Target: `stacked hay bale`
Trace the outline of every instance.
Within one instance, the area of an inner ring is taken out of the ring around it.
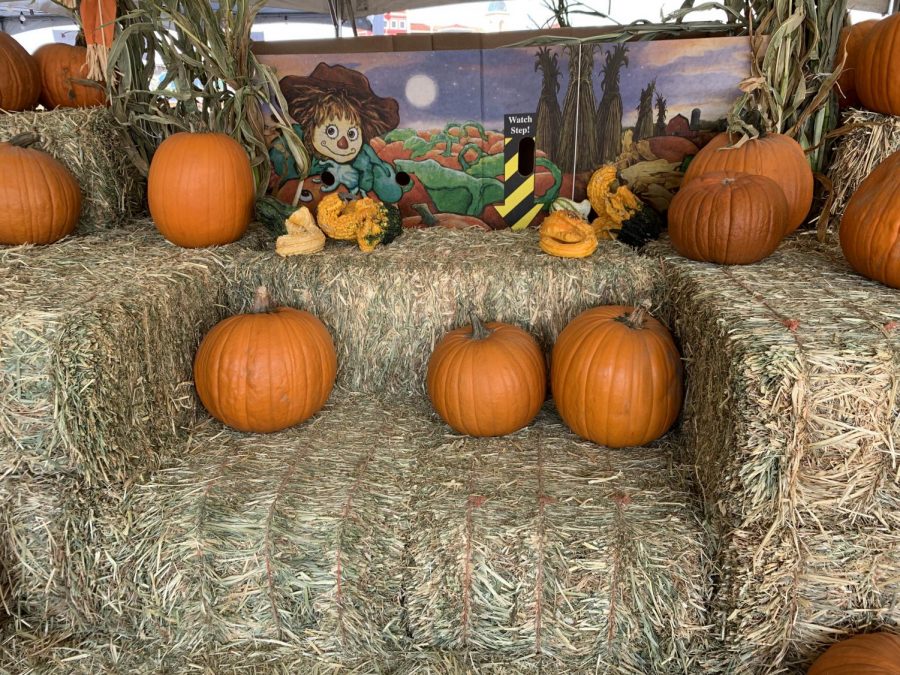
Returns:
[[[144,204],[145,181],[122,148],[123,144],[119,141],[120,127],[109,110],[101,107],[7,113],[0,110],[0,142],[21,133],[34,132],[42,139],[38,146],[63,163],[77,179],[83,194],[82,215],[76,232],[85,233],[122,227],[145,211]]]
[[[809,235],[788,240],[771,258],[750,267],[722,267],[680,259],[663,243],[654,251],[663,257],[670,309],[690,369],[684,416],[689,454],[682,461],[696,463],[698,478],[717,537],[722,574],[715,604],[718,628],[726,638],[731,672],[753,672],[806,667],[824,645],[849,632],[900,624],[897,602],[900,597],[900,483],[897,454],[900,377],[900,310],[895,291],[852,274],[835,243],[820,244]]]

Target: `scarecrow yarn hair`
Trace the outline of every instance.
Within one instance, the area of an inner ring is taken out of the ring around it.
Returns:
[[[377,136],[385,133],[395,127],[396,113],[392,114],[356,96],[351,92],[340,89],[324,90],[299,84],[284,83],[284,94],[289,106],[289,111],[294,120],[301,125],[305,139],[309,142],[315,128],[331,118],[346,117],[360,126],[364,141],[368,141]]]

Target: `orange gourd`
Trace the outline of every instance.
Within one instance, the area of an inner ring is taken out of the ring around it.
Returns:
[[[808,671],[808,675],[900,675],[900,636],[881,632],[880,633],[860,634],[833,644],[815,661]]]
[[[214,326],[204,338],[195,357],[194,374],[196,388],[202,404],[213,417],[240,431],[267,433],[281,430],[303,422],[321,409],[330,395],[335,381],[337,362],[335,348],[329,332],[319,319],[307,312],[289,307],[274,307],[265,288],[261,287],[258,291],[251,313],[230,317]]]
[[[450,331],[437,344],[429,360],[426,380],[428,393],[435,411],[457,432],[473,436],[500,436],[511,433],[529,424],[539,412],[546,395],[546,366],[544,356],[534,338],[522,328],[499,322],[482,323],[474,316],[472,325]]]
[[[605,446],[614,448],[643,445],[662,436],[674,423],[679,413],[683,396],[683,382],[681,358],[670,333],[664,325],[649,315],[644,307],[600,306],[581,313],[564,328],[553,347],[551,359],[551,388],[557,408],[564,422],[578,435]]]
[[[862,275],[895,288],[900,288],[900,186],[900,151],[886,158],[860,185],[847,204],[839,229],[840,243],[845,257],[853,269]]]
[[[879,21],[873,19],[844,27],[841,31],[836,58],[836,67],[843,60],[843,68],[837,80],[838,101],[841,108],[856,107],[860,104],[856,84],[856,79],[858,66],[857,62],[858,54],[869,32]]]
[[[784,234],[787,223],[787,202],[780,187],[768,177],[731,172],[713,172],[694,179],[680,190],[672,200],[668,213],[668,230],[673,246],[681,255],[694,260],[724,264],[747,264],[761,260],[776,250]]]
[[[888,115],[900,115],[900,14],[895,14],[877,22],[868,32],[856,58],[856,86],[859,98],[864,107],[870,110]]]
[[[812,203],[814,182],[812,170],[799,143],[784,134],[769,134],[747,142],[738,148],[727,148],[731,143],[738,140],[723,132],[713,138],[694,158],[689,165],[682,183],[683,187],[702,174],[723,170],[762,175],[772,179],[782,188],[788,203],[788,233],[792,232],[804,222]]]
[[[19,111],[33,108],[37,103],[40,95],[41,87],[40,72],[36,61],[15,39],[6,33],[0,32],[0,109],[8,111]]]
[[[156,226],[165,238],[181,247],[194,248],[232,243],[243,236],[253,216],[255,189],[249,158],[244,149],[233,138],[221,133],[194,133],[182,132],[172,135],[163,141],[153,156],[148,177],[148,200],[151,216]]]
[[[81,190],[76,180],[64,165],[46,153],[29,147],[39,139],[33,134],[22,134],[0,145],[0,244],[50,244],[73,232],[80,216],[82,201]]]
[[[54,43],[45,45],[36,50],[34,56],[40,70],[41,84],[40,102],[47,108],[65,107],[70,108],[80,108],[106,105],[107,101],[106,91],[102,84],[93,85],[76,82],[76,80],[87,80],[87,49],[83,47]]]

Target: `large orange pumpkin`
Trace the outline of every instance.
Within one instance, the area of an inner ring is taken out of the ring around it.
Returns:
[[[858,54],[869,32],[879,21],[873,19],[844,27],[841,31],[836,58],[836,67],[845,58],[843,68],[837,82],[837,89],[839,105],[843,108],[850,107],[857,107],[860,102],[856,89],[857,60]]]
[[[152,219],[165,238],[179,246],[193,248],[227,244],[242,238],[253,215],[255,188],[249,158],[244,149],[233,138],[221,133],[193,133],[181,132],[168,137],[159,147],[153,156],[148,177],[148,202]]]
[[[546,366],[543,354],[532,336],[520,327],[498,322],[483,323],[473,317],[473,324],[450,331],[437,344],[430,358],[427,371],[427,390],[435,410],[457,432],[473,436],[499,436],[511,433],[529,424],[539,412],[546,395]]]
[[[41,87],[40,72],[36,61],[16,40],[6,33],[0,32],[0,109],[8,111],[19,111],[33,108],[37,103],[40,95]]]
[[[78,108],[107,105],[106,89],[102,85],[81,84],[75,80],[87,80],[87,48],[57,43],[44,45],[36,50],[34,56],[40,70],[41,82],[40,102],[47,108],[55,108],[59,107]]]
[[[774,252],[783,237],[787,224],[787,202],[781,189],[775,182],[764,176],[731,172],[713,172],[696,178],[682,188],[672,200],[668,213],[668,230],[673,246],[681,255],[694,260],[724,264],[748,264],[762,259]]]
[[[853,269],[864,276],[881,282],[894,288],[900,288],[900,186],[900,151],[886,158],[860,185],[849,201],[840,224],[840,243],[845,257]]]
[[[713,138],[694,158],[688,166],[682,185],[685,185],[698,176],[714,171],[728,170],[766,176],[780,185],[788,202],[788,233],[793,232],[805,220],[812,203],[814,182],[812,170],[800,145],[790,137],[779,134],[769,134],[747,142],[738,148],[726,148],[736,139],[723,132]]]
[[[335,348],[329,332],[319,319],[306,311],[273,305],[265,288],[260,287],[251,312],[230,317],[214,326],[204,338],[195,357],[194,370],[195,383],[200,400],[213,417],[238,430],[265,433],[282,430],[304,421],[319,411],[328,399],[335,381],[337,362]]]
[[[880,633],[860,634],[833,644],[815,661],[808,671],[808,675],[900,675],[900,636],[881,632]]]
[[[54,242],[73,232],[80,216],[82,197],[78,183],[66,167],[46,153],[29,147],[38,140],[34,134],[22,134],[0,145],[0,244],[46,244]]]
[[[551,386],[556,405],[563,420],[576,434],[602,445],[613,448],[643,445],[662,436],[676,420],[682,403],[683,385],[681,357],[670,333],[664,325],[649,315],[644,307],[602,306],[584,311],[569,323],[560,334],[552,350],[551,367]]]
[[[865,108],[888,115],[900,115],[900,14],[895,14],[878,22],[870,30],[857,54],[856,85],[859,98]]]

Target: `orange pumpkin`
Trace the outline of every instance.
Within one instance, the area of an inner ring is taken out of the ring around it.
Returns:
[[[193,248],[227,244],[242,238],[253,215],[255,188],[248,154],[233,138],[221,133],[193,133],[181,132],[168,137],[159,147],[153,156],[148,177],[148,202],[152,219],[164,237],[179,246]]]
[[[202,341],[195,358],[194,369],[195,383],[201,402],[213,417],[240,431],[267,433],[285,429],[306,420],[321,409],[330,395],[335,381],[337,362],[335,348],[329,332],[319,319],[307,312],[293,308],[273,306],[265,287],[258,290],[251,313],[229,317],[212,328]]]
[[[78,108],[107,105],[106,91],[101,84],[92,85],[80,83],[74,80],[87,80],[87,49],[83,47],[54,43],[45,45],[36,50],[34,57],[40,70],[41,84],[40,102],[48,109],[60,107]]]
[[[812,203],[814,182],[812,170],[800,145],[790,137],[779,134],[769,134],[747,142],[738,148],[727,148],[736,139],[723,132],[713,138],[694,158],[689,165],[682,182],[683,186],[702,174],[724,170],[762,175],[772,179],[782,188],[788,203],[788,233],[792,232],[804,222]]]
[[[483,324],[475,316],[471,325],[450,331],[437,344],[430,358],[427,371],[427,390],[435,411],[457,432],[473,436],[499,436],[511,433],[529,424],[539,412],[546,395],[546,366],[544,357],[534,338],[524,330],[516,326],[498,322]]]
[[[786,229],[788,205],[782,190],[775,182],[764,176],[731,172],[713,172],[696,178],[680,190],[672,200],[668,213],[668,230],[673,246],[681,255],[694,260],[724,264],[749,264],[765,258],[777,249]]]
[[[32,108],[37,104],[41,89],[41,83],[40,72],[36,61],[15,39],[6,33],[0,32],[0,109],[8,111],[19,111]]]
[[[886,158],[860,185],[849,201],[844,213],[839,230],[841,248],[851,267],[860,274],[895,288],[900,288],[900,188],[900,151]]]
[[[838,101],[841,108],[856,107],[860,104],[856,86],[857,60],[858,54],[869,32],[879,22],[873,19],[844,27],[841,31],[836,58],[836,67],[843,60],[843,68],[837,82]]]
[[[682,360],[671,335],[664,325],[649,315],[644,307],[602,306],[584,311],[569,323],[560,334],[553,348],[551,358],[551,387],[557,408],[564,422],[577,434],[601,445],[613,448],[643,445],[662,436],[674,423],[679,413],[683,396]]]
[[[882,632],[877,633],[861,634],[833,644],[815,661],[808,671],[808,675],[900,675],[900,636]]]
[[[0,145],[0,244],[46,244],[54,242],[73,232],[81,213],[82,197],[78,183],[66,167],[48,154],[28,147],[39,139],[33,134],[22,134]]]
[[[895,14],[878,22],[868,32],[856,58],[856,86],[859,98],[865,108],[877,112],[889,115],[900,115],[900,14]]]

